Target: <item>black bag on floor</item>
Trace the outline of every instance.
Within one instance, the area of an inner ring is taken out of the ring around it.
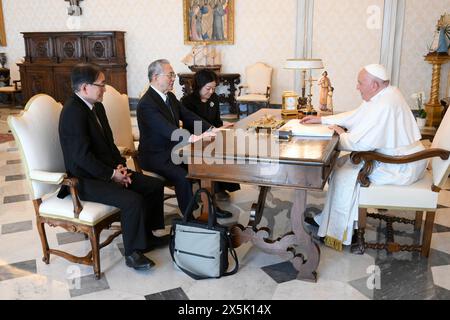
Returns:
[[[236,273],[239,267],[237,255],[232,245],[230,235],[228,228],[217,223],[216,213],[216,209],[213,203],[211,195],[206,189],[199,189],[189,204],[182,219],[174,219],[172,223],[171,234],[171,239],[169,247],[172,258],[176,265],[184,272],[194,279],[220,278],[222,276],[228,276]],[[192,215],[194,206],[201,193],[206,193],[208,200],[208,223],[195,220]],[[228,252],[235,262],[234,269],[227,273],[228,265]]]

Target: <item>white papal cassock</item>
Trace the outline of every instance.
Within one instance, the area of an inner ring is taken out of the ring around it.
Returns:
[[[387,155],[396,156],[411,154],[425,149],[420,141],[421,135],[413,115],[401,92],[396,87],[390,86],[381,91],[368,102],[364,101],[359,108],[352,111],[322,118],[322,123],[329,125],[338,125],[349,129],[346,133],[340,135],[339,149],[345,151],[376,151]],[[342,250],[342,244],[347,245],[351,244],[353,229],[358,218],[359,186],[357,175],[362,166],[352,164],[348,155],[338,159],[337,164],[330,178],[328,192],[323,212],[316,219],[320,225],[318,235],[325,238],[325,244],[338,250]],[[405,185],[412,184],[423,176],[427,164],[427,160],[404,164],[384,164],[377,162],[369,178],[372,184],[388,184]]]

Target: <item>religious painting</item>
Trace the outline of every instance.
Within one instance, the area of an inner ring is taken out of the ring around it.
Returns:
[[[183,0],[184,41],[184,43],[188,45],[211,44],[234,44],[234,0]]]

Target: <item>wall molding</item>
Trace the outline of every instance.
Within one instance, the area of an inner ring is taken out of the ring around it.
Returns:
[[[311,58],[312,56],[313,25],[314,13],[314,0],[297,0],[296,28],[295,51],[295,58]],[[300,83],[304,80],[300,78],[303,76],[299,72],[295,72],[294,84],[294,88],[300,88]]]
[[[403,35],[405,18],[406,2],[405,0],[385,0],[384,3],[383,24],[381,45],[380,62],[382,64],[386,67],[391,79],[391,84],[397,86],[399,85],[400,77],[400,68],[402,48]]]

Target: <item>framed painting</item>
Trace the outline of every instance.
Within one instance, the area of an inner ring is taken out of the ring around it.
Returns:
[[[183,0],[184,43],[188,45],[213,44],[234,44],[234,0]]]
[[[0,46],[5,46],[7,45],[6,40],[5,26],[4,23],[3,12],[2,1],[0,0]]]

